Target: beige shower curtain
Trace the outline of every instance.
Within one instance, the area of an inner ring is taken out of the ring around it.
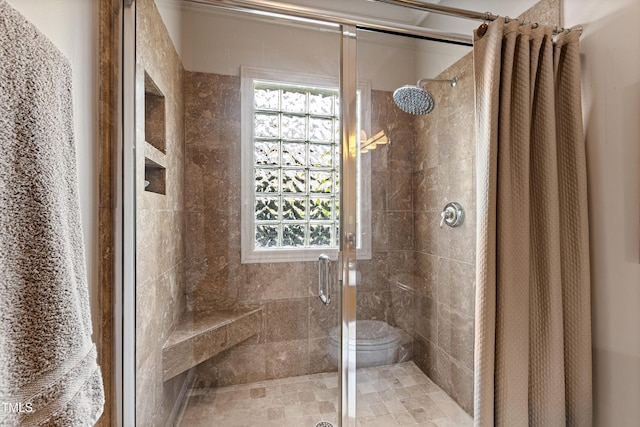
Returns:
[[[478,142],[478,218],[475,359],[475,426],[590,426],[592,422],[590,293],[586,165],[582,124],[578,30],[562,34],[554,39],[550,28],[525,26],[500,19],[491,23],[483,38],[476,32],[474,48]]]

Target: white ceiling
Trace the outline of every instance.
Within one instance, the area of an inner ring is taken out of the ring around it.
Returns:
[[[369,0],[268,0],[277,3],[288,4],[349,15],[357,17],[381,20],[410,25],[420,26],[445,33],[454,33],[470,36],[480,22],[461,18],[457,18]],[[155,0],[179,54],[190,70],[200,70],[197,66],[188,61],[190,49],[185,50],[187,57],[183,57],[183,46],[193,47],[209,39],[212,28],[202,29],[203,33],[193,33],[191,24],[185,23],[183,12],[187,12],[192,17],[215,10],[207,6],[186,3],[182,0]],[[490,12],[495,15],[516,17],[535,4],[537,0],[431,0],[430,3],[437,3],[441,5],[481,12]],[[428,49],[431,55],[428,64],[428,69],[415,70],[416,74],[433,76],[437,75],[469,51],[468,47],[437,43],[423,42],[420,49]],[[247,30],[245,34],[251,34],[251,30]]]
[[[429,13],[404,7],[399,7],[369,0],[279,0],[280,2],[287,3],[310,8],[342,13],[358,17],[369,18],[397,22],[412,25],[419,25],[426,17]],[[440,3],[440,0],[436,0],[432,3]]]
[[[418,25],[433,29],[451,33],[471,34],[471,31],[479,25],[478,21],[463,19],[425,12],[407,7],[397,6],[369,0],[279,0],[283,2],[318,9],[338,12],[361,17],[371,18],[395,22],[411,25]],[[426,3],[432,3],[452,7],[480,12],[490,12],[495,15],[516,17],[535,4],[537,0],[438,0],[426,1],[422,0]]]

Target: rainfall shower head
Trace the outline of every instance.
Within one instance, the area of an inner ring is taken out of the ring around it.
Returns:
[[[393,94],[393,99],[396,105],[403,111],[410,114],[418,115],[422,115],[430,113],[436,104],[431,94],[425,90],[416,86],[410,85],[406,85],[395,90]]]
[[[395,90],[393,94],[393,98],[396,105],[403,111],[410,114],[419,115],[429,114],[435,106],[435,102],[432,96],[426,89],[422,88],[422,84],[429,81],[434,82],[445,82],[450,83],[452,87],[456,87],[458,78],[454,76],[452,80],[421,79],[415,86],[411,85],[406,85]]]

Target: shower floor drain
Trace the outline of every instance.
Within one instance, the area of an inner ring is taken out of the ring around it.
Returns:
[[[315,427],[334,427],[332,423],[324,421],[320,421],[322,422],[318,422]]]

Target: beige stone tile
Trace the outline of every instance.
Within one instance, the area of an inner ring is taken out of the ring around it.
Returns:
[[[388,408],[383,401],[381,403],[369,405],[370,409],[374,416],[378,416],[385,415],[391,413]]]
[[[371,208],[372,212],[386,212],[388,208],[387,201],[387,197],[389,178],[389,172],[385,170],[383,171],[372,170],[371,175],[371,186],[372,190],[371,195]]]
[[[309,299],[309,310],[308,315],[309,319],[308,323],[309,331],[309,338],[329,338],[332,328],[339,326],[338,303],[324,304],[318,297],[313,297]],[[331,298],[335,301],[337,301],[338,295],[334,294]]]
[[[436,342],[438,334],[437,312],[435,300],[427,297],[420,294],[416,294],[415,301],[414,326],[415,332],[429,341]]]
[[[446,414],[439,408],[435,405],[427,408],[421,407],[417,408],[409,411],[409,413],[418,423],[422,423],[439,419],[446,418]]]
[[[267,419],[270,421],[276,421],[283,420],[286,418],[284,406],[278,406],[276,407],[271,407],[267,409]]]
[[[412,172],[410,171],[395,171],[390,174],[390,179],[388,183],[388,209],[392,211],[404,211],[413,209],[412,194]]]
[[[415,252],[415,277],[420,280],[415,280],[415,285],[414,290],[423,294],[428,297],[434,298],[436,297],[435,293],[439,282],[439,258],[440,257],[423,252]]]
[[[376,392],[372,392],[374,393],[369,393],[363,394],[358,397],[358,403],[362,405],[367,405],[369,406],[377,404],[384,403],[383,402],[380,398],[379,394]]]
[[[417,422],[409,413],[405,411],[404,413],[400,413],[394,414],[393,415],[396,421],[399,426],[413,426],[417,424]]]
[[[285,341],[266,344],[266,377],[271,379],[287,377],[299,375],[303,375],[309,372],[309,349],[308,340],[304,339],[299,340]]]
[[[317,401],[328,401],[337,402],[338,398],[338,391],[337,387],[332,389],[314,390],[315,397]]]
[[[440,427],[461,427],[454,421],[448,418],[442,418],[444,419],[435,420],[429,425]]]
[[[417,385],[418,381],[414,376],[410,375],[404,375],[406,376],[402,376],[398,377],[398,381],[402,384],[403,387],[407,387]]]
[[[436,212],[442,200],[439,191],[439,179],[445,179],[445,177],[440,177],[437,167],[431,167],[431,168],[416,171],[413,175],[414,211],[432,212]]]
[[[363,419],[371,417],[375,416],[374,415],[372,411],[370,406],[358,401],[356,408],[357,419]]]
[[[374,384],[370,382],[358,382],[357,381],[356,386],[357,393],[364,394],[372,393],[377,391],[377,390]]]
[[[404,211],[400,211],[396,212],[389,212],[387,217],[388,225],[388,242],[390,250],[410,250],[414,248],[413,239],[413,216],[412,212]]]
[[[358,420],[358,425],[364,427],[393,427],[399,425],[393,415],[387,413],[387,415],[368,417]]]
[[[309,334],[308,321],[309,297],[284,300],[278,300],[267,303],[265,308],[266,324],[266,339],[268,344],[285,341],[308,339]],[[278,346],[274,346],[271,350],[276,351]],[[306,371],[301,373],[307,373]]]
[[[397,388],[392,390],[394,399],[400,399],[400,400],[411,396],[411,394],[408,389],[409,388]]]
[[[386,407],[389,413],[396,415],[399,414],[407,414],[407,411],[401,400],[402,399],[394,398],[396,399],[384,400],[384,404]]]
[[[239,383],[246,383],[256,381],[261,381],[266,379],[266,366],[265,361],[266,349],[264,344],[258,344],[256,345],[247,345],[235,346],[200,364],[195,367],[196,377],[196,388],[209,388],[219,386],[224,386]]]
[[[273,425],[312,426],[323,419],[337,424],[338,393],[336,373],[320,373],[230,386],[214,389],[192,391],[182,421],[182,426],[236,425],[252,426]],[[454,416],[463,426],[472,425],[471,417],[422,373],[412,361],[391,366],[382,366],[357,370],[357,376],[360,389],[370,390],[377,385],[386,388],[367,393],[358,392],[358,425],[371,426],[455,425]],[[401,381],[410,378],[417,384],[404,387]]]
[[[440,390],[437,386],[428,384],[418,384],[411,386],[406,388],[406,389],[410,394],[412,396],[419,396],[427,394],[436,390]]]
[[[329,414],[336,413],[337,415],[337,407],[336,402],[332,401],[322,401],[318,402],[319,412],[322,414]]]

